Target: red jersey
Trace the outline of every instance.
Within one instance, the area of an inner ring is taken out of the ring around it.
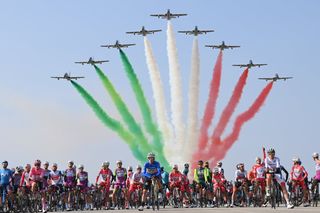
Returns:
[[[308,174],[304,167],[300,165],[294,165],[292,168],[290,175],[292,180],[297,181],[303,181],[306,177],[307,179]]]
[[[169,181],[171,182],[175,182],[173,183],[177,182],[181,182],[182,180],[182,173],[181,175],[180,171],[176,171],[178,172],[171,172],[169,175]]]
[[[222,173],[214,174],[213,172],[212,176],[212,180],[214,184],[223,183],[225,181],[224,176]]]
[[[253,179],[265,179],[265,175],[266,171],[264,164],[256,164],[252,167],[252,170],[251,171],[253,175]]]
[[[98,183],[100,176],[101,176],[103,182],[106,182],[111,183],[111,182],[113,175],[112,171],[108,168],[109,169],[101,169],[96,179],[96,183]]]
[[[43,180],[44,174],[44,170],[41,168],[39,168],[33,167],[30,172],[29,176],[32,181],[35,182],[42,182]]]

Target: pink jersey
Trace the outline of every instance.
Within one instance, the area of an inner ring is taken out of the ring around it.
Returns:
[[[223,182],[225,181],[224,176],[223,174],[219,173],[217,174],[212,174],[212,180],[214,184],[224,183]]]
[[[80,171],[82,172],[78,172],[77,175],[77,185],[80,186],[88,186],[88,172],[84,171]]]
[[[315,179],[319,180],[320,182],[320,163],[316,163],[315,170],[316,168],[316,174]]]
[[[182,180],[182,173],[181,175],[180,171],[176,171],[178,172],[171,172],[169,175],[169,181],[172,182],[181,182]]]
[[[291,175],[291,179],[295,181],[301,181],[305,179],[308,175],[308,174],[304,167],[300,165],[294,165],[292,168],[290,175]]]
[[[264,164],[256,164],[252,167],[252,171],[254,175],[254,179],[265,179],[266,168],[265,168]]]
[[[39,168],[33,167],[30,172],[29,176],[31,180],[31,181],[36,182],[43,182],[44,172],[45,171],[41,168]]]

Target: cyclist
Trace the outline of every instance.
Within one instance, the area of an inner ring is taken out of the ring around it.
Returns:
[[[101,178],[101,180],[99,184],[99,188],[100,190],[104,188],[105,190],[105,200],[106,198],[105,208],[106,210],[110,209],[110,205],[109,196],[110,188],[113,177],[113,173],[112,172],[109,168],[110,163],[106,161],[102,163],[102,168],[99,172],[98,176],[96,178],[96,184],[97,186],[100,176]]]
[[[43,175],[44,180],[43,184],[44,186],[42,187],[46,188],[48,187],[48,183],[49,175],[51,171],[49,169],[49,162],[47,161],[45,161],[43,165],[44,173],[44,177]]]
[[[256,163],[252,168],[250,172],[251,175],[252,173],[252,177],[251,181],[254,187],[253,188],[253,196],[254,198],[256,194],[259,186],[261,187],[262,199],[262,203],[264,203],[264,200],[266,188],[266,184],[265,179],[266,171],[264,163],[260,157],[256,157],[255,161]]]
[[[164,167],[161,167],[160,169],[161,173],[162,183],[164,191],[163,193],[164,193],[165,196],[166,191],[169,187],[169,173],[164,170]]]
[[[30,177],[29,173],[30,175],[31,166],[30,164],[26,164],[25,169],[22,174],[21,180],[20,183],[20,188],[21,186],[24,193],[29,193],[30,191],[31,186],[30,182],[30,178],[28,177]]]
[[[220,191],[223,197],[223,199],[225,203],[225,207],[228,207],[226,193],[226,187],[225,189],[226,180],[224,179],[224,175],[218,170],[220,169],[216,167],[215,169],[214,167],[214,171],[212,175],[212,179],[214,188],[214,195],[216,202],[217,200],[217,189],[220,189]]]
[[[38,190],[41,194],[42,198],[42,210],[43,212],[47,212],[46,197],[44,190],[44,171],[41,167],[41,162],[40,160],[36,160],[34,163],[34,167],[32,168],[30,172],[31,188],[32,193],[36,193]]]
[[[238,191],[241,186],[243,187],[244,195],[247,199],[247,204],[249,204],[248,187],[248,183],[247,172],[244,168],[244,163],[238,163],[236,167],[237,169],[235,173],[235,183],[234,183],[232,196],[231,203],[230,207],[233,207],[235,198]]]
[[[209,162],[207,160],[204,165],[205,169],[206,167],[208,171],[207,182],[207,193],[209,205],[209,207],[213,207],[212,200],[213,202],[213,192],[212,177],[212,171],[209,166]]]
[[[294,194],[296,187],[296,186],[300,186],[302,188],[304,196],[304,207],[310,206],[309,205],[307,202],[308,198],[308,194],[307,187],[305,183],[305,180],[308,176],[308,174],[304,167],[301,164],[301,162],[299,158],[293,158],[293,166],[291,170],[290,177],[290,178],[292,181],[292,191]]]
[[[60,170],[56,170],[58,169],[58,165],[55,163],[53,163],[51,169],[52,167],[52,169],[49,174],[48,180],[49,186],[49,192],[59,191],[61,194],[63,190],[63,176],[61,171]]]
[[[9,184],[11,183],[13,174],[12,170],[8,169],[8,163],[7,161],[3,161],[2,163],[2,167],[3,167],[0,171],[0,193],[2,198],[1,202],[1,206],[5,205],[6,197],[9,190]]]
[[[311,191],[313,192],[315,188],[320,181],[320,164],[319,153],[313,153],[313,155],[312,156],[314,161],[316,165],[315,166],[316,174],[313,179],[312,184]]]
[[[65,204],[66,202],[66,209],[67,211],[71,211],[72,206],[71,205],[71,201],[72,195],[75,189],[76,183],[76,169],[73,161],[68,161],[68,167],[64,172],[64,187],[67,193],[65,199],[66,199]]]
[[[143,178],[142,169],[140,165],[139,164],[136,168],[136,170],[132,175],[130,179],[130,187],[128,192],[128,196],[127,200],[129,201],[131,199],[131,195],[134,191],[138,189],[140,191],[142,189],[143,183]]]
[[[115,186],[112,197],[113,205],[111,208],[112,209],[114,209],[114,206],[116,202],[116,196],[118,192],[118,190],[123,190],[125,195],[126,195],[126,187],[127,171],[126,169],[122,167],[122,161],[120,160],[119,159],[116,163],[117,167],[115,170],[114,174],[115,182]],[[125,203],[125,207],[127,208],[128,207],[128,203],[126,199]],[[126,198],[126,196],[124,197]]]
[[[267,182],[266,191],[266,195],[269,196],[270,196],[270,188],[272,176],[270,173],[270,172],[274,172],[274,175],[275,179],[280,185],[281,186],[284,197],[287,203],[287,208],[290,209],[295,208],[293,207],[295,206],[290,203],[288,193],[286,188],[285,181],[282,177],[281,174],[281,168],[280,159],[277,157],[275,157],[275,150],[272,148],[270,148],[267,153],[268,153],[268,157],[265,159],[266,175],[267,173],[266,184]]]
[[[223,177],[224,179],[224,169],[222,168],[222,164],[223,165],[221,161],[216,164],[216,168],[218,168],[219,172]]]
[[[208,181],[207,179],[208,177],[208,173],[209,173],[208,169],[203,166],[203,162],[204,161],[200,160],[198,162],[198,169],[197,167],[194,171],[194,181],[196,185],[196,190],[200,195],[200,197],[204,197],[206,193],[206,189]]]
[[[133,170],[132,166],[128,166],[127,170],[127,174],[126,185],[128,191],[130,187],[130,181],[131,183],[130,179],[131,180],[133,174]]]
[[[84,165],[80,164],[78,168],[78,171],[76,175],[77,187],[79,191],[77,192],[85,194],[84,195],[84,199],[86,204],[85,203],[85,208],[88,209],[93,210],[93,206],[89,195],[87,195],[88,189],[89,189],[88,172],[84,171]]]
[[[173,193],[173,189],[176,187],[177,187],[179,192],[181,192],[179,196],[180,201],[183,201],[184,187],[184,183],[181,181],[183,180],[182,175],[178,168],[178,165],[175,164],[170,174],[169,175],[169,180],[170,184],[169,187],[170,193],[170,197]],[[176,205],[175,207],[177,207]]]
[[[16,194],[20,185],[21,180],[23,172],[23,168],[22,166],[18,166],[17,168],[16,166],[16,171],[13,175],[12,180],[12,185],[14,194]]]
[[[189,167],[188,169],[189,165],[187,164],[185,164],[184,167],[185,167],[182,175],[182,182],[184,186],[184,189],[186,193],[185,194],[185,199],[184,206],[185,208],[189,208],[189,206],[191,199],[191,194],[190,183],[188,177]]]
[[[161,179],[161,174],[160,163],[156,161],[155,160],[155,154],[151,152],[147,154],[148,162],[145,163],[143,173],[144,179],[145,179],[143,192],[142,199],[142,204],[139,208],[139,211],[143,211],[147,196],[147,190],[148,192],[151,188],[152,182],[152,178],[155,178],[155,180],[157,183],[160,189],[162,188]]]

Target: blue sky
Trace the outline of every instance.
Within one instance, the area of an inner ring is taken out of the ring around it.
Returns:
[[[101,162],[107,160],[114,162],[121,156],[127,166],[131,162],[135,162],[128,149],[114,133],[104,127],[68,82],[52,80],[50,76],[71,72],[75,75],[85,75],[86,79],[78,81],[115,117],[120,118],[91,67],[73,64],[74,61],[88,59],[91,55],[97,59],[107,59],[111,62],[100,67],[106,72],[137,117],[141,117],[118,55],[117,51],[100,48],[100,44],[113,43],[117,39],[123,42],[134,42],[138,45],[126,51],[137,72],[150,103],[153,107],[151,88],[145,58],[142,38],[125,34],[125,32],[139,29],[143,25],[151,29],[163,29],[161,33],[149,37],[166,86],[167,103],[169,102],[168,67],[166,48],[166,21],[150,17],[148,14],[162,12],[169,8],[174,12],[186,12],[189,16],[173,21],[175,31],[192,29],[197,24],[199,28],[214,29],[214,33],[199,37],[201,61],[201,72],[200,117],[206,102],[212,69],[218,52],[203,47],[207,44],[219,43],[223,40],[230,44],[241,45],[241,50],[225,51],[223,65],[222,87],[218,103],[218,115],[222,111],[242,70],[231,66],[234,63],[244,63],[251,59],[259,63],[269,63],[266,68],[251,70],[242,100],[235,113],[243,112],[252,102],[266,83],[255,79],[259,77],[272,76],[276,74],[294,76],[293,80],[286,82],[277,82],[262,109],[253,120],[246,124],[237,143],[233,147],[224,161],[228,176],[233,176],[234,166],[239,161],[251,166],[256,155],[259,155],[261,146],[274,147],[285,165],[289,170],[292,157],[298,155],[313,176],[314,170],[311,154],[316,151],[320,152],[318,137],[320,113],[318,64],[320,44],[318,1],[214,1],[210,0],[196,1],[153,1],[147,0],[133,1],[129,0],[109,1],[35,1],[3,1],[0,10],[0,74],[0,95],[1,99],[0,110],[1,146],[8,150],[1,153],[1,159],[7,159],[13,165],[26,163],[38,158],[52,162],[56,161],[64,168],[67,160],[73,159],[78,163],[84,163],[93,177],[97,171]],[[176,34],[179,56],[183,75],[185,96],[186,95],[191,59],[192,38],[181,34]]]

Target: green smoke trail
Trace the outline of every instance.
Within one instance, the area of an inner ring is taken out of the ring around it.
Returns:
[[[152,117],[150,108],[148,104],[141,86],[136,74],[128,58],[124,52],[120,49],[120,54],[122,62],[123,62],[124,68],[131,84],[131,86],[134,92],[139,106],[143,117],[144,122],[147,132],[153,136],[153,147],[158,156],[159,161],[165,166],[163,167],[169,168],[169,164],[164,156],[163,149],[162,138],[160,133],[157,127],[154,123]]]
[[[73,85],[92,109],[100,120],[109,128],[116,132],[127,144],[130,148],[135,158],[139,160],[141,163],[145,162],[145,155],[144,155],[138,150],[136,145],[135,144],[135,139],[130,133],[126,131],[119,121],[117,121],[109,116],[100,106],[88,92],[81,86],[75,82],[71,80],[72,85]]]
[[[129,111],[128,108],[120,96],[107,76],[103,73],[101,69],[95,65],[94,66],[94,67],[105,88],[111,97],[119,112],[122,118],[127,125],[131,133],[136,136],[140,143],[136,144],[140,149],[145,156],[151,149],[146,138],[145,137],[140,126],[138,124],[132,115]]]

